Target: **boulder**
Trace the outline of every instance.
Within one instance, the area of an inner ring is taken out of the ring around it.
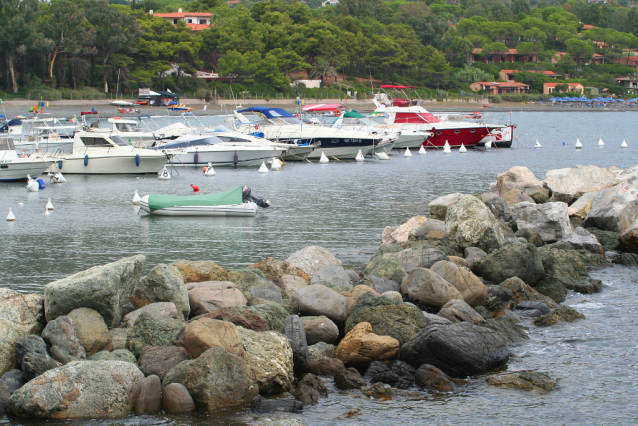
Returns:
[[[638,217],[638,177],[631,180],[607,189],[599,191],[594,197],[592,201],[590,210],[584,221],[585,227],[595,227],[602,230],[622,233],[631,226]]]
[[[286,318],[283,330],[287,338],[291,348],[293,357],[294,371],[295,374],[300,375],[308,371],[310,364],[310,358],[308,348],[307,340],[303,323],[297,315],[291,315]]]
[[[520,203],[515,206],[513,211],[516,222],[519,229],[526,228],[535,231],[539,233],[544,242],[553,242],[559,240],[573,232],[573,229],[567,213],[567,204],[560,202],[550,202],[544,204]]]
[[[24,374],[21,370],[17,369],[13,369],[3,374],[0,380],[0,384],[4,383],[7,387],[6,389],[10,395],[20,388],[28,381]]]
[[[3,336],[0,340],[0,376],[17,367],[17,357],[15,349],[15,342],[19,339],[25,336],[28,333],[21,327],[12,322],[0,318],[0,336]]]
[[[522,318],[537,318],[543,315],[551,312],[550,308],[546,304],[539,302],[524,301],[516,305],[516,315]]]
[[[259,392],[264,395],[274,395],[292,390],[293,374],[293,352],[286,336],[274,331],[256,332],[242,328],[238,329],[245,347],[244,360],[252,372],[259,387]]]
[[[174,367],[181,362],[190,359],[185,348],[173,346],[147,346],[142,350],[138,361],[140,370],[144,373],[145,376],[156,375],[162,381],[168,372]]]
[[[328,318],[324,316],[309,316],[301,318],[304,328],[308,346],[321,342],[331,344],[335,343],[339,335],[339,330],[336,324]]]
[[[401,284],[401,291],[410,297],[417,300],[425,305],[437,308],[441,307],[451,300],[456,299],[462,299],[463,297],[460,291],[434,271],[423,268],[414,268],[406,277]]]
[[[123,322],[126,327],[131,329],[141,314],[146,313],[150,315],[161,317],[170,318],[178,320],[183,320],[182,314],[178,312],[177,308],[173,302],[159,302],[155,303],[149,304],[139,309],[133,311],[124,316]]]
[[[594,198],[597,194],[597,192],[587,192],[580,197],[575,201],[568,207],[568,214],[570,218],[574,216],[584,220],[590,211],[592,202]]]
[[[417,240],[422,239],[426,239],[435,235],[440,236],[441,234],[445,235],[445,223],[443,220],[433,219],[429,219],[422,223],[417,229],[412,232],[412,236]]]
[[[357,389],[367,385],[367,384],[362,378],[360,373],[353,367],[349,368],[337,369],[334,373],[334,380],[335,386],[339,389],[344,390],[353,389]]]
[[[272,302],[268,302],[246,308],[247,309],[265,319],[267,323],[268,329],[273,331],[282,332],[286,318],[290,314],[282,305]]]
[[[479,374],[492,370],[505,364],[509,358],[509,352],[505,344],[493,330],[471,324],[467,322],[462,322],[445,326],[433,325],[422,330],[402,346],[400,353],[402,359],[417,368],[424,364],[430,364],[442,370],[447,374],[456,377]]]
[[[586,250],[594,254],[605,255],[603,247],[595,235],[584,228],[578,227],[570,234],[558,241],[568,243],[576,250]]]
[[[404,243],[408,241],[418,227],[428,220],[426,217],[418,215],[411,218],[390,232],[382,235],[382,242],[381,247],[385,246],[389,244],[398,243]]]
[[[143,374],[135,365],[126,362],[110,361],[78,361],[50,370],[30,381],[14,393],[9,400],[7,408],[11,414],[22,417],[33,417],[53,419],[89,419],[126,416],[134,412],[135,400],[133,390],[137,382],[143,379]]]
[[[380,361],[374,361],[369,364],[363,377],[364,380],[370,383],[382,383],[392,385],[392,386],[399,381],[399,377],[389,366],[384,363]]]
[[[313,360],[325,358],[333,358],[337,346],[323,342],[320,342],[313,345],[309,345],[308,348],[309,356],[311,361]]]
[[[511,168],[506,172],[497,175],[497,182],[496,182],[499,193],[505,192],[511,189],[522,189],[529,186],[537,186],[542,187],[542,182],[536,178],[534,174],[526,167],[516,166]]]
[[[43,309],[36,310],[31,308],[34,308],[38,305],[34,303],[29,303],[30,299],[26,298],[26,296],[7,288],[0,288],[0,319],[8,321],[24,329],[28,334],[38,333],[42,330],[43,326],[39,318]],[[39,300],[42,301],[41,295]]]
[[[386,291],[388,292],[384,292],[381,296],[398,302],[402,302],[403,301],[403,297],[400,292],[394,291]]]
[[[175,344],[176,335],[184,329],[185,325],[183,322],[170,318],[156,316],[146,313],[142,313],[138,318],[127,336],[127,348],[138,357],[146,346],[171,346]]]
[[[357,303],[351,311],[346,322],[345,329],[346,333],[350,331],[359,323],[366,322],[370,324],[374,333],[381,336],[391,336],[397,340],[402,344],[407,341],[422,328],[428,325],[427,320],[419,309],[412,304],[400,302],[381,297],[376,297],[367,292],[358,299]]]
[[[119,324],[122,316],[122,308],[129,300],[140,279],[141,273],[146,262],[146,257],[142,255],[137,255],[101,266],[94,267],[48,284],[44,288],[44,300],[46,320],[48,322],[67,314],[75,309],[85,307],[97,311],[102,317],[109,328]]]
[[[445,219],[447,235],[456,242],[463,248],[476,246],[487,252],[489,252],[500,247],[504,241],[504,237],[500,223],[486,206],[478,199],[471,195],[463,195],[458,202],[449,208]]]
[[[298,276],[292,275],[282,275],[277,283],[278,287],[282,289],[289,297],[295,292],[300,289],[309,285],[307,281],[303,278]]]
[[[273,284],[269,286],[256,286],[251,288],[250,294],[252,301],[259,300],[269,301],[281,304],[283,301],[281,293],[279,288]]]
[[[528,228],[521,228],[516,231],[515,236],[520,238],[524,238],[528,242],[532,244],[537,247],[542,247],[545,243],[545,242],[539,232]]]
[[[210,281],[228,281],[228,274],[226,270],[215,263],[210,261],[195,261],[179,260],[169,264],[179,269],[182,275],[184,283]]]
[[[529,338],[524,328],[504,314],[496,318],[489,318],[477,325],[488,328],[496,332],[503,342],[508,345],[528,340]]]
[[[458,266],[452,262],[448,261],[440,261],[431,266],[430,270],[436,273],[456,288],[461,294],[464,301],[472,307],[480,305],[484,305],[487,297],[487,291],[485,286],[479,278],[467,269]]]
[[[548,326],[553,325],[560,321],[567,322],[572,322],[581,319],[585,318],[585,316],[572,307],[566,305],[562,305],[550,313],[542,316],[534,320],[534,325],[541,326]]]
[[[312,360],[310,363],[310,372],[318,376],[326,376],[331,377],[335,375],[338,370],[345,370],[345,367],[341,361],[335,358],[321,358],[323,359]]]
[[[512,207],[522,202],[529,203],[535,203],[534,199],[529,195],[519,189],[510,189],[500,194],[500,196],[505,202],[508,206]]]
[[[431,391],[445,393],[456,392],[456,386],[452,380],[441,369],[429,364],[422,364],[416,371],[416,383],[421,387]]]
[[[405,277],[407,273],[403,267],[399,262],[395,253],[385,253],[385,254],[374,256],[365,268],[365,275],[373,275],[400,283]]]
[[[437,198],[429,203],[428,202],[428,207],[430,211],[431,216],[435,219],[439,220],[444,221],[447,213],[448,208],[458,202],[463,195],[462,193],[453,193]]]
[[[533,244],[516,242],[517,243],[508,244],[484,257],[475,261],[472,269],[474,273],[483,278],[492,282],[499,283],[509,278],[516,276],[520,278],[526,283],[533,286],[544,277],[545,273],[542,261],[536,247]]]
[[[189,355],[193,358],[198,357],[212,347],[220,347],[237,356],[243,356],[245,351],[241,335],[237,326],[228,322],[203,317],[189,323],[184,330],[184,346]]]
[[[396,254],[396,259],[406,272],[408,273],[413,269],[417,267],[424,268],[429,268],[434,264],[442,260],[448,260],[448,257],[441,250],[425,246],[419,246],[401,251]]]
[[[478,324],[485,320],[483,317],[462,300],[455,299],[450,301],[443,306],[437,315],[438,315],[449,320],[453,323],[464,322],[469,322],[473,324]]]
[[[327,250],[319,246],[314,245],[312,246],[308,246],[291,254],[286,260],[288,262],[294,266],[300,268],[310,276],[314,276],[321,268],[327,265],[341,265],[341,261]]]
[[[486,381],[489,385],[505,389],[514,389],[534,391],[538,393],[543,394],[555,389],[558,385],[557,381],[551,378],[548,374],[529,370],[525,371],[509,372],[486,377]]]
[[[357,364],[368,363],[372,361],[392,359],[398,355],[400,346],[399,341],[389,336],[380,336],[373,333],[371,324],[363,322],[356,325],[342,340],[337,347],[335,354],[335,358],[339,359],[345,364]]]
[[[86,353],[75,332],[74,321],[68,316],[61,316],[49,322],[42,333],[42,337],[48,345],[51,356],[60,363],[65,364],[75,361],[86,360]]]
[[[358,285],[351,290],[347,292],[340,292],[346,298],[348,306],[348,313],[357,302],[357,301],[363,294],[368,293],[372,294],[376,297],[380,297],[380,294],[370,287],[363,285]]]
[[[463,258],[464,257],[452,256],[448,256],[449,261],[455,264],[457,267],[462,268],[469,270],[471,269],[471,266],[468,261]]]
[[[180,315],[180,319],[187,320],[190,313],[189,297],[181,271],[175,266],[164,264],[159,264],[152,269],[147,276],[142,278],[132,294],[131,301],[136,309],[158,302],[170,302],[174,303]]]
[[[45,372],[62,365],[49,356],[46,344],[40,336],[34,335],[28,335],[18,339],[15,343],[15,350],[19,365],[24,373],[24,378],[28,381],[40,375]]]
[[[545,182],[552,193],[551,201],[558,201],[570,204],[586,193],[599,191],[609,187],[615,185],[619,182],[615,174],[612,170],[593,166],[584,166],[578,165],[567,172],[558,179],[554,179],[546,177]]]
[[[621,253],[611,259],[612,263],[627,266],[638,266],[638,255],[633,253]]]
[[[435,314],[431,314],[426,312],[427,311],[423,311],[423,314],[426,319],[428,324],[431,325],[445,325],[452,324],[452,322],[448,319]]]
[[[470,266],[470,270],[472,268],[474,263],[476,260],[487,256],[487,253],[483,250],[477,247],[468,247],[464,249],[464,255],[465,259]]]
[[[235,284],[235,287],[246,297],[248,305],[258,304],[259,297],[254,297],[252,293],[252,289],[259,287],[268,287],[272,288],[276,287],[275,283],[266,278],[264,274],[260,269],[248,268],[241,268],[241,269],[229,271],[229,281]]]
[[[525,194],[531,197],[536,204],[542,204],[546,203],[550,201],[550,190],[541,186],[533,185],[527,185],[520,189]]]
[[[317,273],[311,278],[310,284],[326,283],[330,283],[337,286],[341,286],[346,287],[350,289],[353,287],[349,276],[341,265],[326,265],[317,271]]]
[[[195,410],[195,404],[186,387],[180,383],[171,383],[162,389],[162,409],[168,414],[182,414],[189,413]]]
[[[322,379],[314,374],[308,373],[300,380],[296,390],[293,393],[296,399],[300,401],[305,405],[313,405],[319,402],[320,399],[328,396],[328,391],[324,384]]]
[[[266,277],[266,278],[275,283],[276,283],[285,275],[295,276],[301,278],[308,283],[311,278],[309,275],[300,268],[293,265],[289,262],[285,261],[281,261],[271,258],[267,258],[259,262],[248,266],[248,268],[258,269],[262,271]]]
[[[338,324],[343,324],[347,317],[347,302],[346,298],[333,290],[323,285],[318,284],[314,284],[300,289],[292,295],[290,305],[293,312],[305,315],[324,315]]]
[[[263,317],[252,311],[247,307],[224,307],[205,315],[205,317],[213,319],[227,321],[244,328],[255,331],[264,331],[268,330],[268,322]]]
[[[371,398],[383,401],[392,400],[393,393],[392,389],[390,385],[381,383],[379,382],[367,387],[362,389],[362,393],[369,398]]]
[[[557,307],[558,305],[551,298],[540,293],[536,290],[517,277],[512,277],[500,283],[498,286],[510,290],[514,298],[512,304],[517,305],[523,301],[541,302],[550,307]]]
[[[241,306],[246,305],[247,299],[235,286],[232,282],[226,281],[206,281],[204,282],[190,283],[186,285],[191,309],[191,315],[196,316],[211,312],[223,307]]]
[[[487,293],[487,298],[484,306],[492,316],[501,315],[505,309],[512,309],[514,305],[514,295],[510,289],[496,285],[486,285]],[[517,277],[512,279],[518,279]]]
[[[397,292],[400,291],[400,285],[395,281],[385,278],[379,277],[372,275],[367,275],[361,284],[373,288],[377,293],[382,294],[388,291],[393,291]]]
[[[192,397],[197,407],[213,415],[221,410],[242,408],[249,406],[253,399],[258,395],[259,391],[251,369],[241,357],[230,353],[221,347],[213,347],[202,354],[197,359],[184,362],[176,367],[172,371],[184,364],[181,373],[172,376],[169,380],[170,374],[165,377],[164,384],[168,384],[178,382],[185,386]]]
[[[135,395],[135,404],[134,411],[136,415],[138,415],[157,412],[161,410],[162,393],[161,382],[158,376],[154,375],[152,375],[143,378],[137,382],[133,390],[133,394]]]
[[[618,241],[623,250],[629,252],[634,253],[638,253],[638,220],[636,220],[619,235]],[[602,245],[600,248],[602,249]]]
[[[112,339],[107,327],[102,317],[98,312],[88,308],[81,308],[71,311],[68,315],[73,321],[76,336],[85,350],[87,357],[103,350],[112,350]]]
[[[133,353],[125,349],[118,349],[113,351],[102,351],[88,357],[87,360],[92,361],[119,361],[128,362],[137,365],[137,359]]]
[[[552,283],[556,282],[570,290],[585,294],[589,294],[603,290],[601,280],[595,280],[589,277],[587,266],[586,257],[582,254],[575,250],[567,249],[562,249],[552,246],[547,246],[537,250],[540,256],[546,273],[546,281]]]

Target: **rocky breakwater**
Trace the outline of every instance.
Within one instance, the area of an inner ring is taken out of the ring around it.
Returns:
[[[527,339],[525,326],[550,326],[559,321],[575,321],[583,316],[562,303],[568,291],[589,293],[603,290],[600,282],[589,277],[588,270],[614,262],[638,264],[633,238],[637,220],[635,170],[581,168],[548,172],[543,182],[526,169],[516,167],[500,175],[486,194],[453,194],[431,201],[429,216],[415,216],[402,224],[384,229],[380,248],[361,272],[343,268],[341,261],[323,247],[309,246],[282,260],[268,258],[242,269],[227,270],[213,262],[185,261],[156,265],[144,277],[145,256],[135,256],[75,274],[44,286],[44,295],[24,295],[0,288],[0,326],[5,337],[0,344],[0,408],[15,416],[57,419],[113,417],[158,412],[173,414],[189,412],[226,413],[250,407],[254,412],[298,411],[327,397],[326,376],[340,389],[386,400],[404,389],[422,392],[456,392],[468,376],[481,375],[489,384],[545,392],[555,388],[556,381],[543,372],[499,372],[509,360],[508,346]]]

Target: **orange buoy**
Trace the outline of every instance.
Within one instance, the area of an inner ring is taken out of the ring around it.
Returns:
[[[197,185],[191,184],[192,189],[193,187],[194,192],[198,192],[200,189]]]

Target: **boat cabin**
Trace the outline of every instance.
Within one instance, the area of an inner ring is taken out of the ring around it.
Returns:
[[[75,134],[74,139],[74,148],[117,148],[132,147],[123,139],[119,135],[103,133],[101,134],[91,132],[80,132]]]

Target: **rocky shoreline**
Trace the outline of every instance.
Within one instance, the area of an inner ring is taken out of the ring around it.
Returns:
[[[547,326],[584,317],[574,309],[562,304],[568,291],[586,294],[603,291],[601,281],[590,278],[588,270],[614,263],[638,266],[638,166],[628,169],[581,166],[549,171],[541,182],[525,167],[515,167],[499,175],[486,194],[448,194],[429,203],[429,216],[418,216],[384,230],[380,247],[363,271],[346,270],[332,253],[319,246],[307,246],[283,260],[268,258],[239,270],[227,270],[212,262],[187,260],[156,265],[143,277],[146,257],[139,255],[92,268],[46,285],[43,294],[21,294],[6,288],[0,289],[0,331],[5,337],[0,344],[0,407],[11,416],[47,419],[107,418],[152,413],[227,413],[249,408],[256,413],[284,411],[300,413],[329,394],[323,378],[330,377],[336,388],[387,401],[400,392],[453,393],[462,389],[466,378],[480,375],[489,385],[546,393],[558,387],[550,372],[528,371],[503,372],[511,355],[507,346],[528,339],[526,328]],[[303,425],[302,420],[262,421],[263,425]]]

